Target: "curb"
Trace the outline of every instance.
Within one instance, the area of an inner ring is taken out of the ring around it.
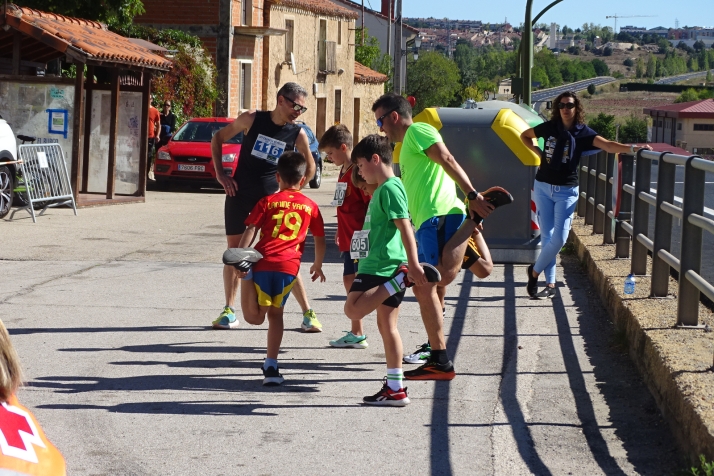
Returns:
[[[677,303],[677,282],[670,277],[670,297],[662,299],[649,299],[650,276],[638,277],[635,295],[624,295],[623,283],[630,269],[630,259],[615,259],[615,245],[602,244],[602,235],[593,235],[591,226],[585,226],[583,218],[575,217],[569,239],[573,243],[576,253],[614,323],[617,333],[626,336],[628,352],[653,396],[681,451],[693,463],[699,463],[699,455],[704,455],[708,461],[714,460],[714,373],[712,369],[714,334],[700,330],[675,328]],[[700,323],[714,324],[714,316],[711,310],[700,304]],[[648,256],[648,274],[653,262]]]

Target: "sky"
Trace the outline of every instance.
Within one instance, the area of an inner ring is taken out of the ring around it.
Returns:
[[[600,0],[596,2],[587,2],[571,0],[564,0],[547,11],[539,21],[549,24],[553,22],[573,28],[581,27],[583,23],[591,23],[614,27],[614,20],[604,18],[608,15],[626,16],[631,15],[652,15],[652,17],[618,18],[617,27],[629,25],[651,28],[659,26],[675,28],[675,19],[679,19],[679,27],[688,26],[714,27],[714,2],[710,0],[682,0],[678,1],[664,0]],[[447,18],[467,20],[479,20],[491,23],[502,23],[506,17],[511,25],[518,25],[524,21],[526,0],[500,0],[496,2],[469,0],[403,0],[403,16],[408,17],[422,17]],[[550,0],[534,0],[532,10],[534,17],[552,1]],[[365,0],[365,6],[377,10],[381,9],[381,0]]]

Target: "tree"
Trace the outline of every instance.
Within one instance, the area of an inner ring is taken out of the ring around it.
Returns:
[[[605,62],[599,59],[593,59],[591,62],[597,76],[607,76],[611,73],[610,72],[609,68]]]
[[[615,115],[608,115],[603,113],[599,113],[595,118],[589,121],[588,126],[594,130],[601,136],[609,140],[615,140]]]
[[[44,11],[75,17],[104,22],[113,27],[124,27],[130,25],[135,16],[145,13],[145,9],[141,0],[105,0],[101,1],[91,0],[26,0],[21,2],[23,7],[24,6]]]
[[[611,56],[613,52],[612,48],[608,46],[606,46],[603,50],[603,56]]]
[[[365,66],[373,68],[381,56],[381,49],[378,39],[369,35],[368,29],[357,28],[355,31],[355,60]]]
[[[651,53],[650,52],[648,59],[646,67],[646,76],[649,78],[654,78],[656,74],[657,66],[657,58]]]
[[[639,143],[647,141],[647,122],[645,118],[639,117],[634,114],[632,114],[621,127],[619,137],[619,141],[625,143]]]
[[[675,103],[689,102],[694,101],[699,101],[699,93],[695,89],[691,88],[682,92],[682,93],[675,101]]]
[[[453,61],[436,52],[425,52],[419,55],[419,61],[407,64],[407,94],[417,98],[417,105],[414,111],[415,115],[425,108],[429,107],[450,105],[456,99],[461,87],[458,67]]]
[[[589,84],[587,88],[587,91],[590,95],[594,95],[596,91],[596,87],[593,83]]]
[[[632,59],[633,58],[626,58],[623,63],[625,66],[630,67],[634,66],[635,63],[634,62]]]
[[[636,78],[640,78],[644,77],[646,69],[645,68],[644,61],[642,57],[638,57],[636,63]]]

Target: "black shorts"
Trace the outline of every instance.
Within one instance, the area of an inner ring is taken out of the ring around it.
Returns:
[[[351,258],[349,250],[345,252],[342,252],[342,256],[344,261],[343,276],[353,275],[358,273],[358,262],[359,260]]]
[[[246,229],[245,221],[261,197],[248,197],[237,194],[233,196],[226,195],[224,210],[224,216],[226,235],[236,235],[243,234]]]
[[[380,276],[365,274],[357,274],[351,287],[349,292],[364,292],[381,285],[385,283],[391,279],[391,277]],[[390,307],[397,308],[400,306],[405,294],[405,290],[401,290],[401,291],[387,298],[382,304]]]

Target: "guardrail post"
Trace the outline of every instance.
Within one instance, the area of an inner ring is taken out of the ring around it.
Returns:
[[[595,154],[588,156],[588,169],[587,184],[585,222],[586,225],[593,225],[595,216],[594,211],[595,207],[594,200],[596,185],[596,166],[597,158]]]
[[[632,208],[633,198],[631,194],[626,193],[621,186],[618,191],[620,198],[620,207],[616,223],[615,233],[616,247],[616,258],[630,258],[630,246],[631,236],[622,228],[622,222],[631,222],[632,218]],[[632,185],[634,172],[634,157],[630,155],[620,155],[619,159],[622,165],[621,169],[622,185]]]
[[[675,183],[676,164],[665,162],[664,156],[671,152],[663,152],[659,157],[656,203],[654,237],[652,258],[653,262],[651,288],[651,297],[664,297],[668,296],[668,290],[670,266],[658,256],[658,251],[662,249],[669,252],[671,247],[672,221],[673,217],[661,208],[663,202],[673,203]]]
[[[605,208],[604,215],[604,231],[603,244],[614,244],[614,220],[609,217],[609,213],[613,210],[612,200],[613,192],[613,188],[618,185],[611,183],[616,160],[616,154],[608,153],[606,157],[606,169],[605,173],[606,177],[605,184],[605,199],[604,204]]]
[[[581,158],[580,165],[578,166],[579,174],[579,194],[577,208],[577,215],[580,217],[584,217],[586,212],[587,194],[588,176],[588,167]]]
[[[639,234],[647,235],[648,231],[649,217],[649,204],[638,197],[641,192],[650,193],[651,169],[651,160],[642,157],[641,149],[637,153],[634,201],[634,215],[632,218],[633,229],[632,242],[632,250],[631,273],[635,275],[646,275],[647,267],[647,248],[636,239]]]
[[[606,190],[606,182],[601,176],[605,174],[606,168],[607,153],[601,150],[596,156],[595,194],[593,230],[593,234],[602,234],[604,231],[604,226],[605,216],[599,207],[600,205],[604,205]]]
[[[678,298],[677,325],[681,327],[698,326],[698,317],[700,294],[700,290],[685,277],[689,270],[700,273],[703,229],[690,223],[688,218],[692,214],[703,215],[704,203],[705,172],[691,166],[692,160],[698,156],[691,156],[687,161],[685,168],[684,192],[682,210],[683,214],[682,223],[681,257],[679,279]]]

